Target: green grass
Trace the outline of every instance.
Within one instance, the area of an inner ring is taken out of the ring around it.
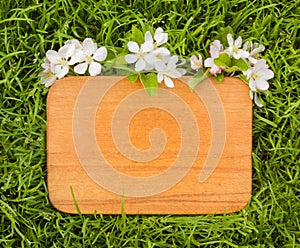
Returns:
[[[199,247],[300,247],[300,81],[300,0],[289,0],[285,3],[280,0],[178,0],[143,0],[131,1],[109,0],[81,0],[77,1],[65,0],[5,0],[0,3],[0,247]],[[236,35],[240,35],[245,39],[250,38],[265,45],[267,49],[264,56],[275,73],[275,77],[270,83],[270,92],[264,99],[268,107],[254,108],[253,127],[253,188],[251,201],[245,209],[237,213],[225,215],[175,216],[132,216],[72,215],[59,212],[52,207],[47,196],[45,133],[46,124],[45,109],[47,90],[39,84],[40,65],[48,49],[57,48],[66,40],[73,37],[82,40],[86,37],[93,37],[99,45],[114,46],[124,46],[132,25],[142,28],[162,26],[169,33],[170,47],[173,53],[188,56],[195,50],[206,54],[211,41],[217,38],[222,38],[222,29],[230,25]]]

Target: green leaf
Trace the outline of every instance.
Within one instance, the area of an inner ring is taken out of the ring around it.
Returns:
[[[149,73],[146,75],[142,73],[140,73],[139,76],[140,76],[140,80],[149,96],[154,96],[157,91],[158,87],[157,74],[153,73]]]
[[[128,76],[127,75],[127,79],[131,82],[132,82],[132,83],[137,81],[139,76],[139,74],[133,74]]]
[[[232,60],[232,66],[235,66],[239,68],[239,70],[243,71],[247,71],[249,67],[248,66],[248,65],[245,60],[244,60],[241,58],[237,60],[235,59]]]
[[[215,76],[214,76],[217,82],[220,83],[224,80],[224,74],[222,73],[223,74],[219,74]]]
[[[214,59],[214,63],[218,66],[225,67],[231,67],[231,59],[227,53],[223,53],[219,54],[219,57]]]
[[[143,43],[144,43],[144,35],[142,31],[140,30],[135,26],[133,26],[132,29],[132,40],[136,42],[140,45]]]
[[[200,70],[193,76],[195,77],[193,77],[188,80],[188,84],[189,86],[192,90],[203,80],[207,77],[207,72],[204,72],[204,74],[202,70]]]

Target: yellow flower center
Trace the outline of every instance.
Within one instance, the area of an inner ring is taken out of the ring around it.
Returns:
[[[67,66],[69,64],[67,62],[63,57],[60,62],[60,65],[63,67]]]
[[[141,48],[137,54],[139,58],[143,58],[144,57],[144,53],[143,52]]]
[[[239,48],[238,47],[234,45],[233,48],[233,52],[236,52],[234,53],[238,52]]]
[[[257,73],[253,73],[252,78],[255,79],[259,78],[259,75]]]
[[[91,55],[86,55],[86,58],[85,59],[88,64],[90,64],[93,60]]]
[[[162,55],[161,54],[157,54],[156,56],[158,59],[162,59]]]

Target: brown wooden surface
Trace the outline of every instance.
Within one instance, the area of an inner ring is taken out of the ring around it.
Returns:
[[[199,182],[199,175],[210,148],[212,137],[212,127],[207,109],[201,100],[183,83],[175,79],[175,88],[169,90],[179,95],[189,106],[193,112],[197,121],[200,137],[200,148],[193,166],[185,177],[173,187],[166,191],[153,196],[141,197],[124,197],[124,211],[129,214],[198,214],[232,212],[242,209],[247,203],[251,194],[251,176],[252,166],[251,162],[252,138],[252,104],[250,100],[248,87],[240,80],[232,78],[226,78],[222,84],[213,83],[222,101],[226,117],[226,141],[221,159],[212,175],[205,182]],[[77,213],[70,189],[72,187],[77,203],[82,213],[91,213],[116,214],[121,213],[122,195],[110,192],[97,184],[89,177],[78,158],[74,144],[72,122],[74,108],[79,93],[90,77],[67,77],[54,84],[48,93],[47,106],[47,169],[49,197],[53,205],[62,212]],[[169,167],[175,160],[180,148],[181,137],[180,128],[171,114],[156,108],[148,108],[139,113],[130,121],[129,134],[132,143],[141,150],[150,147],[148,136],[150,130],[158,127],[164,129],[167,139],[167,143],[163,152],[155,161],[140,163],[126,158],[116,150],[110,131],[110,124],[114,109],[123,97],[143,87],[138,83],[131,83],[125,79],[121,80],[117,77],[99,77],[99,80],[118,81],[102,99],[95,117],[95,134],[98,146],[111,167],[124,174],[137,177],[147,177],[157,175]],[[159,85],[160,89],[167,89],[163,85]],[[144,98],[148,97],[145,92]]]

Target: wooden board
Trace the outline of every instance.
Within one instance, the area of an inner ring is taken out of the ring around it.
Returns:
[[[72,191],[81,213],[120,214],[123,203],[126,214],[200,214],[232,212],[240,210],[246,205],[251,195],[252,169],[251,155],[252,145],[252,103],[249,97],[249,89],[241,80],[227,77],[224,82],[219,84],[210,79],[206,79],[198,85],[194,91],[189,90],[187,83],[188,76],[176,81],[173,89],[160,85],[156,95],[150,98],[139,83],[130,83],[125,77],[68,77],[58,81],[49,91],[47,101],[47,160],[49,197],[54,207],[64,212],[77,213]]]

